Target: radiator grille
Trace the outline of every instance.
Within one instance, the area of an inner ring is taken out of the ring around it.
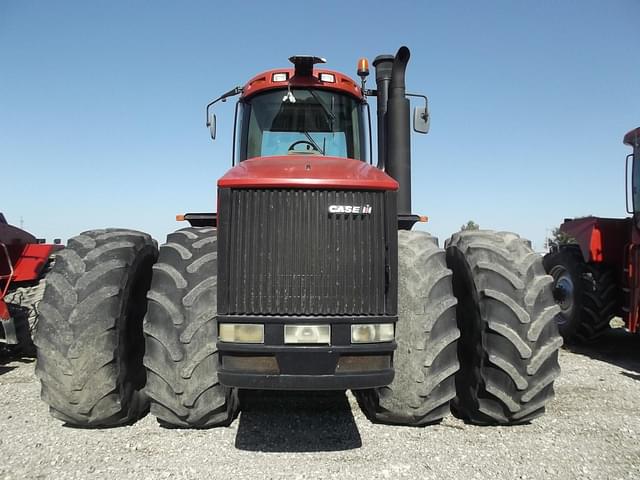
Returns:
[[[227,238],[220,244],[219,261],[226,263],[219,273],[218,313],[233,314],[311,315],[376,315],[385,313],[385,262],[385,192],[367,191],[233,189],[225,197],[229,204],[220,211],[229,218],[220,224],[220,235]],[[330,205],[371,206],[371,214],[329,213]]]

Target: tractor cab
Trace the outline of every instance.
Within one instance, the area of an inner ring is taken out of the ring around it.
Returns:
[[[393,56],[382,55],[374,61],[377,71],[376,81],[383,89],[369,90],[365,88],[369,70],[368,61],[363,58],[359,60],[357,73],[361,80],[360,86],[349,77],[339,72],[313,67],[326,62],[323,58],[308,56],[293,56],[289,58],[295,67],[270,70],[255,76],[242,87],[235,87],[207,105],[207,124],[214,140],[216,135],[216,118],[210,108],[219,101],[225,102],[230,96],[241,95],[236,105],[233,162],[256,158],[288,155],[310,155],[347,158],[372,162],[370,109],[365,96],[372,95],[378,97],[378,143],[379,153],[386,157],[386,120],[387,94],[392,74]],[[413,129],[418,133],[427,133],[429,129],[429,118],[427,98],[423,95],[405,93],[403,88],[403,97],[418,97],[424,100],[425,106],[416,108],[413,117]],[[378,167],[386,171],[386,158],[378,158]],[[403,129],[403,134],[408,133],[408,129]]]
[[[323,58],[307,56],[293,56],[289,59],[296,67],[266,71],[254,77],[242,87],[237,87],[210,103],[207,108],[207,123],[215,139],[215,115],[209,114],[209,108],[219,100],[225,101],[228,96],[241,94],[236,106],[233,163],[254,158],[297,155],[302,156],[310,155],[346,158],[367,161],[370,155],[369,133],[370,129],[369,112],[362,89],[350,78],[338,72],[321,69],[314,69],[314,65],[325,62]]]

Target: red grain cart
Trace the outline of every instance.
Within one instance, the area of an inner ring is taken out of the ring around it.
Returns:
[[[636,332],[638,328],[640,301],[640,127],[624,135],[624,143],[632,147],[634,151],[626,157],[627,180],[631,162],[631,195],[627,189],[627,212],[633,215],[627,218],[611,218],[589,217],[565,220],[559,229],[574,239],[572,243],[554,246],[544,260],[546,270],[554,279],[554,296],[562,311],[558,318],[560,332],[567,341],[593,341],[609,329],[611,319],[616,316],[621,317],[629,331]]]

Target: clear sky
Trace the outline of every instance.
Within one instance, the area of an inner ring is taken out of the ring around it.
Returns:
[[[212,142],[204,125],[204,104],[263,70],[287,65],[290,54],[311,54],[328,58],[328,67],[355,76],[357,58],[395,52],[400,45],[407,45],[412,53],[407,75],[408,90],[429,95],[432,121],[429,135],[413,135],[413,211],[431,217],[425,228],[444,240],[470,218],[486,228],[514,231],[530,239],[541,250],[545,235],[565,217],[585,215],[625,216],[624,158],[630,150],[621,144],[623,133],[640,125],[639,0],[545,0],[378,2],[55,1],[0,0],[0,209],[10,221],[43,238],[68,237],[90,228],[121,226],[148,231],[162,242],[166,233],[183,226],[174,221],[175,213],[215,210],[217,179],[230,167],[233,103],[218,107],[218,140]]]

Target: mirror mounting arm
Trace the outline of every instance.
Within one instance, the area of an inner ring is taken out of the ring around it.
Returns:
[[[423,109],[416,109],[418,110],[416,114],[419,115],[420,120],[423,125],[422,129],[416,128],[416,119],[414,116],[414,131],[421,133],[427,133],[429,129],[429,119],[428,100],[427,96],[420,94],[405,93],[405,97],[411,97],[420,98],[424,99],[425,105]],[[379,92],[375,89],[363,89],[362,92],[364,97],[371,96],[377,96]]]
[[[425,95],[419,94],[406,93],[405,95],[408,97],[413,97],[420,98],[424,99],[425,103],[425,108],[428,108],[428,99]]]
[[[238,86],[223,94],[219,97],[207,104],[206,109],[206,126],[209,127],[210,125],[209,111],[212,106],[219,101],[225,102],[228,97],[234,96],[243,93],[243,88]]]
[[[425,105],[423,109],[416,107],[414,114],[414,132],[426,134],[429,130],[430,119],[428,105],[428,99],[425,95],[419,94],[406,93],[405,95],[408,97],[412,97],[424,99]]]
[[[428,107],[428,99],[425,95],[419,94],[404,93],[406,94],[404,95],[408,97],[412,97],[423,98],[425,101],[425,108]],[[376,89],[363,89],[362,92],[364,96],[377,96],[378,92]]]
[[[213,121],[210,114],[210,110],[212,106],[216,103],[220,101],[225,102],[227,98],[240,94],[244,91],[243,87],[237,86],[227,92],[223,94],[219,97],[207,104],[206,109],[206,125],[211,131],[211,135],[215,140],[215,114],[213,117]]]

